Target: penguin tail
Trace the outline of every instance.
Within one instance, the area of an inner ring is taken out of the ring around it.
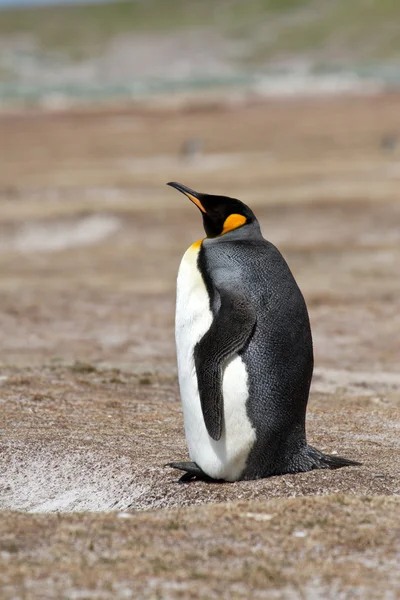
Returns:
[[[363,464],[359,462],[339,456],[326,454],[319,451],[311,446],[307,446],[307,451],[308,457],[311,463],[311,469],[338,469],[343,467],[352,466],[359,466]]]

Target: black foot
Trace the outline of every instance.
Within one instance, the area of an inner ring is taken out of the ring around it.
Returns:
[[[307,451],[309,459],[311,462],[311,469],[338,469],[343,467],[354,466],[360,466],[362,463],[339,456],[325,454],[310,446],[307,446]]]
[[[184,476],[183,474],[179,480],[179,483],[188,483],[192,481],[196,481],[217,482],[221,480],[216,480],[210,477],[202,471],[202,470],[196,463],[192,462],[172,462],[165,465],[179,470],[185,471]]]

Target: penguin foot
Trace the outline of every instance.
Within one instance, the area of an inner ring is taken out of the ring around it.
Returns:
[[[312,469],[329,469],[333,470],[349,466],[361,466],[363,463],[335,455],[331,455],[323,453],[319,451],[311,446],[307,447],[309,457],[312,462]]]
[[[315,448],[307,445],[303,450],[303,451],[296,456],[294,461],[290,463],[291,470],[293,467],[293,472],[310,471],[316,469],[337,469],[350,466],[359,466],[363,463],[339,456],[326,454],[321,452]]]
[[[202,470],[196,463],[192,462],[172,462],[165,465],[179,470],[185,471],[184,475],[182,475],[178,481],[180,483],[188,483],[192,481],[196,481],[217,482],[221,480],[216,480],[210,477],[202,471]]]

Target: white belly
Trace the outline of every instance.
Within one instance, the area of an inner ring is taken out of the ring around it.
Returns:
[[[176,314],[176,339],[179,381],[184,417],[185,431],[190,457],[206,474],[213,478],[233,481],[239,478],[245,467],[247,458],[256,438],[256,433],[246,414],[247,388],[247,374],[245,366],[240,356],[235,355],[227,362],[223,370],[224,424],[221,439],[216,441],[209,436],[204,422],[200,401],[193,352],[196,344],[208,330],[212,322],[212,314],[209,307],[209,297],[204,283],[197,266],[199,244],[194,244],[184,255],[178,272]]]

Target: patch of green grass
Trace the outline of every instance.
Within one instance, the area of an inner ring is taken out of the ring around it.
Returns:
[[[332,48],[326,53],[334,57],[335,52],[340,56],[354,54],[360,62],[372,62],[398,55],[400,48],[400,38],[397,27],[393,27],[393,23],[400,24],[400,3],[393,0],[354,0],[350,3],[346,0],[336,0],[326,1],[322,0],[319,4],[315,2],[309,6],[307,18],[282,20],[277,26],[277,34],[255,39],[246,58],[246,62],[256,64],[277,56],[292,55],[319,51],[323,52],[327,47]]]
[[[244,63],[254,65],[278,56],[323,51],[329,44],[348,54],[359,52],[368,62],[399,56],[400,36],[397,24],[400,23],[400,2],[395,0],[289,0],[117,0],[100,4],[4,9],[0,10],[0,36],[29,34],[36,40],[41,51],[56,51],[67,53],[70,58],[80,59],[102,49],[106,43],[118,36],[134,33],[162,33],[194,28],[211,28],[233,38],[239,38],[248,42],[248,49],[243,59]]]
[[[187,15],[178,11],[180,2],[176,0],[171,0],[166,4],[158,0],[154,2],[132,2],[122,1],[82,6],[47,6],[31,8],[3,10],[1,14],[0,25],[0,35],[31,34],[38,42],[41,48],[49,50],[73,51],[78,59],[85,49],[103,44],[118,34],[173,28],[175,24],[178,28],[185,25]]]
[[[95,48],[119,34],[169,31],[180,30],[191,27],[214,27],[221,30],[251,23],[273,11],[285,11],[306,5],[311,0],[221,0],[158,0],[136,1],[119,0],[114,2],[76,6],[47,6],[31,8],[2,10],[0,16],[0,35],[31,34],[37,39],[42,49],[67,50],[79,58],[84,48]]]

